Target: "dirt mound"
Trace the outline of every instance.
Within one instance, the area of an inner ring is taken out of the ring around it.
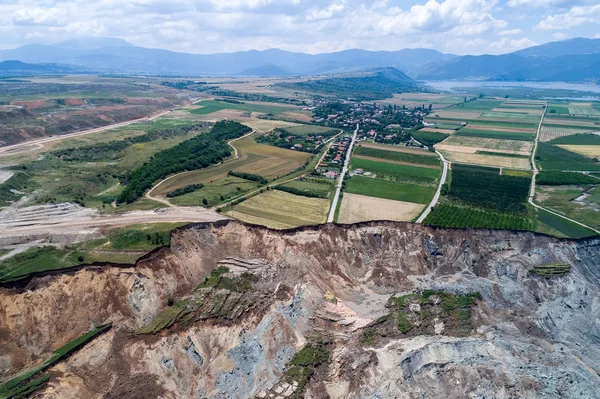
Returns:
[[[114,328],[50,370],[51,378],[37,396],[41,397],[98,396],[107,397],[191,397],[237,398],[281,396],[286,397],[449,397],[594,397],[600,389],[600,337],[591,333],[599,328],[600,288],[600,240],[564,241],[532,234],[497,231],[435,229],[418,225],[388,222],[343,226],[328,225],[280,232],[236,222],[191,225],[174,232],[171,246],[152,253],[132,268],[97,267],[80,270],[72,274],[35,279],[26,287],[0,290],[0,364],[5,377],[36,364],[59,346],[87,332],[91,326],[112,322]],[[548,264],[570,265],[569,273],[548,277],[535,271]]]

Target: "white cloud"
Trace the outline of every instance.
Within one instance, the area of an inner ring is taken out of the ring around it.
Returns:
[[[495,42],[491,43],[489,47],[493,50],[493,53],[498,54],[507,53],[523,49],[529,47],[539,44],[527,38],[515,39],[503,38]]]
[[[567,38],[567,35],[565,33],[561,32],[557,32],[553,34],[552,37],[557,40],[563,40]]]
[[[521,34],[523,33],[522,29],[510,29],[508,30],[503,30],[498,32],[499,35],[504,36],[511,36]]]
[[[600,33],[599,33],[593,36],[595,37],[593,38],[600,39]]]
[[[15,25],[32,26],[64,26],[66,23],[66,16],[62,9],[38,7],[27,7],[19,10],[14,13],[12,18]]]
[[[536,25],[536,29],[547,30],[564,30],[590,23],[596,23],[600,17],[600,4],[592,6],[579,6],[571,8],[568,12],[561,14],[550,15]]]
[[[533,8],[542,7],[548,8],[551,7],[567,8],[576,5],[590,3],[595,0],[531,0],[508,0],[507,5],[512,8],[525,7]]]

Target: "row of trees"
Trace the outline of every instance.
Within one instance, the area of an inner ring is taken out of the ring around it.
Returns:
[[[190,170],[202,169],[221,161],[231,155],[231,150],[227,143],[230,139],[238,138],[251,131],[249,127],[233,121],[222,121],[216,123],[209,133],[197,136],[169,149],[159,152],[155,156],[138,168],[132,171],[124,182],[127,185],[117,201],[121,203],[131,203],[142,196],[144,192],[150,188],[158,180],[172,174]]]

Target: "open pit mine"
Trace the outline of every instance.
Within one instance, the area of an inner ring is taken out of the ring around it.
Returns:
[[[93,265],[59,273],[35,276],[28,281],[0,288],[0,397],[69,398],[579,398],[598,398],[600,394],[600,239],[561,240],[537,234],[484,230],[456,230],[388,222],[342,226],[330,225],[278,231],[231,221],[189,225],[173,231],[171,245],[146,254],[135,266]]]

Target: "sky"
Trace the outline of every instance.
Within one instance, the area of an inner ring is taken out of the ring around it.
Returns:
[[[432,48],[446,53],[463,54],[501,54],[543,43],[577,37],[600,38],[600,6],[598,0],[400,0],[393,1],[331,0],[0,0],[0,49],[7,49],[33,43],[48,44],[82,37],[95,36],[120,38],[139,46],[202,54],[276,48],[313,54],[355,48],[371,50],[398,50],[404,48]]]

